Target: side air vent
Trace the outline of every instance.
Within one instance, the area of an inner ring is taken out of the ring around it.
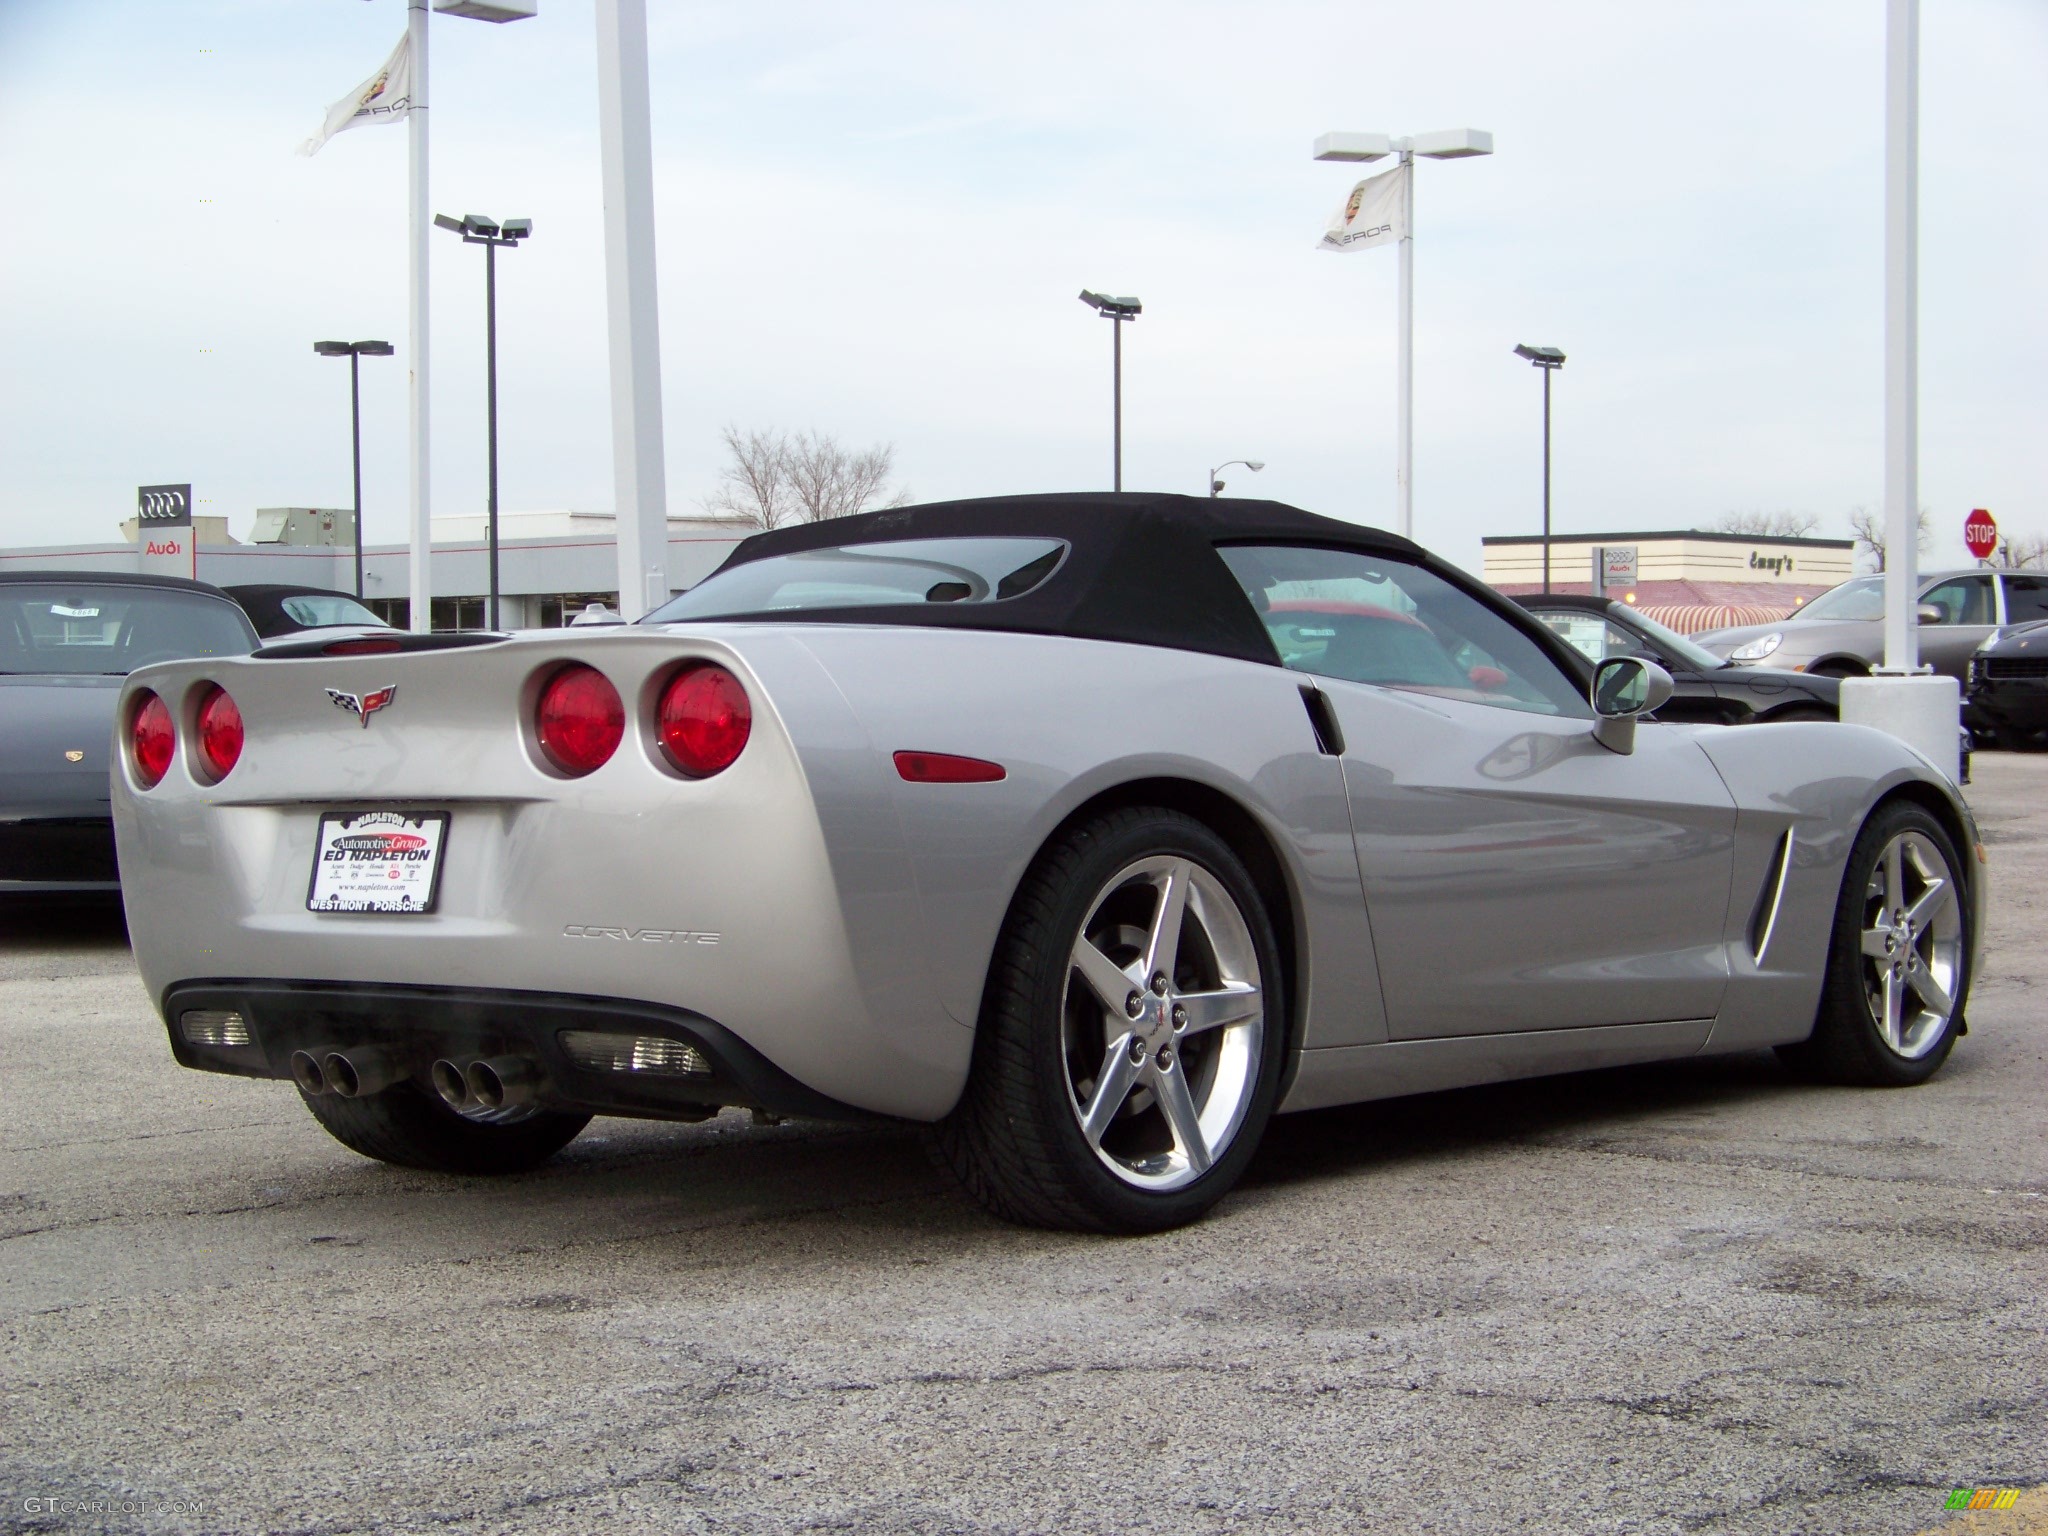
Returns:
[[[1759,893],[1749,928],[1749,945],[1754,963],[1762,969],[1779,913],[1792,859],[1794,832],[1789,826],[1780,839]]]
[[[1312,685],[1301,685],[1300,693],[1320,750],[1325,755],[1341,757],[1345,749],[1344,741],[1334,708],[1326,694]]]

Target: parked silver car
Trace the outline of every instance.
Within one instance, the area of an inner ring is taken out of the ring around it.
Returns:
[[[1875,574],[1846,581],[1809,603],[1789,618],[1767,624],[1729,627],[1693,635],[1694,641],[1728,660],[1837,677],[1868,675],[1883,659],[1884,576]],[[1922,573],[1918,594],[1920,659],[1936,671],[1964,681],[1972,654],[1999,626],[2048,617],[2048,573],[1975,569]]]
[[[1987,898],[1976,829],[1953,784],[1898,740],[1861,726],[1789,723],[1763,731],[1638,721],[1670,696],[1670,677],[1639,656],[1587,659],[1527,612],[1403,539],[1269,502],[1081,494],[916,506],[756,534],[705,582],[634,625],[506,636],[398,634],[149,668],[127,684],[114,806],[134,954],[184,1066],[295,1082],[322,1126],[366,1156],[445,1172],[513,1172],[551,1155],[598,1113],[699,1121],[726,1104],[785,1114],[925,1122],[968,1190],[1013,1220],[1101,1231],[1153,1230],[1197,1217],[1241,1176],[1272,1113],[1589,1067],[1767,1048],[1838,1082],[1908,1085],[1933,1075],[1961,1033]],[[208,731],[231,702],[247,734]]]

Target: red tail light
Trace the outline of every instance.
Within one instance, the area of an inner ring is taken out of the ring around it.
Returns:
[[[694,777],[707,777],[728,768],[744,749],[751,733],[751,705],[743,686],[730,671],[714,663],[698,663],[685,668],[670,681],[661,697],[657,716],[658,736],[665,754],[679,770]]]
[[[1001,781],[1006,778],[1006,769],[994,762],[949,754],[915,751],[897,751],[893,757],[900,777],[906,781],[920,783],[977,783]]]
[[[161,698],[153,692],[144,691],[132,717],[131,732],[131,753],[137,777],[145,789],[155,787],[169,769],[175,751],[175,729],[171,713]]]
[[[545,686],[538,702],[536,725],[539,743],[547,759],[562,772],[576,776],[588,774],[609,760],[622,740],[626,716],[618,691],[604,675],[588,665],[575,664],[559,670]]]
[[[212,776],[217,780],[226,777],[238,761],[244,742],[244,726],[238,707],[225,690],[212,684],[199,706],[197,720],[200,754]]]

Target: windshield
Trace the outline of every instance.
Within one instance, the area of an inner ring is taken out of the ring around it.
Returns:
[[[989,603],[1018,596],[1040,585],[1057,567],[1067,547],[1063,540],[996,537],[919,539],[833,547],[769,557],[721,570],[647,616],[643,623],[880,606]]]
[[[308,628],[348,625],[387,627],[376,615],[350,597],[338,594],[296,594],[282,598],[280,606],[284,614],[295,623]]]
[[[117,585],[24,583],[0,585],[0,673],[123,675],[143,665],[169,660],[248,654],[257,642],[239,609],[224,600],[189,591]]]
[[[1661,648],[1676,659],[1699,671],[1718,670],[1730,663],[1684,636],[1635,609],[1629,609],[1629,622],[1646,634]]]
[[[1883,619],[1884,577],[1880,575],[1852,579],[1823,594],[1794,612],[1792,618],[1860,622],[1877,622]]]

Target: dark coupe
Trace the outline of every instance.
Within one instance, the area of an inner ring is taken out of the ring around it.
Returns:
[[[1964,715],[1978,739],[1986,744],[2011,749],[2048,747],[2048,620],[2010,627],[1989,639],[1971,659]]]
[[[1523,595],[1516,600],[1596,663],[1608,657],[1633,655],[1657,662],[1673,676],[1674,694],[1656,713],[1659,719],[1718,724],[1839,719],[1839,678],[1787,670],[1732,663],[1620,602],[1588,594]]]
[[[0,575],[0,895],[118,891],[110,802],[109,767],[117,702],[125,675],[139,667],[163,661],[247,655],[258,639],[243,611],[216,588],[197,582],[135,574],[24,572]]]

